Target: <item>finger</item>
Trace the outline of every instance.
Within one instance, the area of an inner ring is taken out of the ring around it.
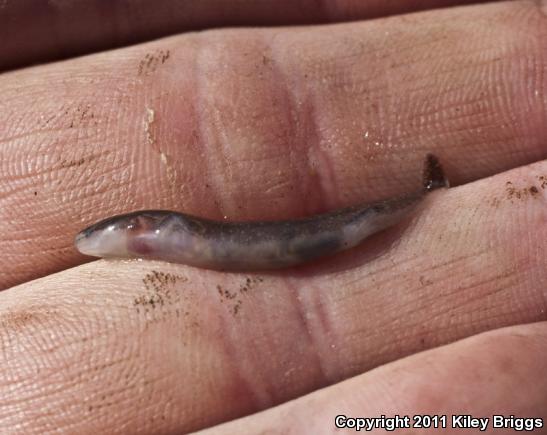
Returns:
[[[24,432],[43,432],[47,427],[68,428],[75,432],[110,433],[121,424],[127,432],[184,431],[202,428],[264,409],[402,357],[492,329],[523,323],[546,320],[547,259],[543,254],[547,230],[547,161],[501,174],[463,186],[431,194],[416,218],[373,238],[359,248],[301,269],[266,275],[227,274],[164,263],[140,261],[98,261],[0,292],[0,320],[1,366],[7,368],[0,389],[1,427],[21,427]]]
[[[320,4],[310,0],[270,0],[257,2],[250,0],[229,1],[225,0],[199,0],[180,2],[165,0],[152,2],[144,1],[126,1],[116,0],[105,3],[100,0],[83,0],[68,2],[55,1],[45,2],[38,0],[4,0],[0,5],[0,70],[88,53],[140,42],[185,31],[224,26],[243,26],[308,24],[362,19],[425,9],[476,2],[478,0],[416,0],[411,2],[398,0],[384,1],[377,0],[364,2],[353,0],[338,0]]]
[[[73,235],[92,222],[116,213],[145,208],[167,208],[212,218],[245,219],[292,218],[417,189],[425,152],[438,153],[453,184],[465,182],[547,156],[545,118],[546,109],[545,42],[545,17],[535,3],[511,2],[434,12],[376,22],[291,30],[236,30],[173,38],[138,47],[4,75],[0,113],[6,114],[1,124],[2,166],[0,190],[0,218],[3,223],[0,265],[0,284],[6,287],[83,261],[72,246]],[[444,38],[431,39],[441,21]]]
[[[547,322],[511,327],[483,334],[401,360],[267,411],[201,432],[205,434],[244,433],[307,433],[324,434],[337,432],[335,425],[335,416],[359,417],[382,420],[381,416],[409,416],[407,422],[399,423],[398,431],[412,430],[412,433],[438,432],[459,434],[464,429],[472,429],[472,426],[462,427],[466,420],[457,416],[488,417],[487,426],[480,433],[497,434],[504,428],[514,431],[544,431],[547,423],[547,382],[543,374],[547,365]],[[427,431],[428,420],[419,416],[447,416],[433,421],[433,426]],[[371,431],[385,432],[385,428],[380,426]],[[348,420],[339,419],[340,425]],[[501,420],[506,426],[499,426]]]

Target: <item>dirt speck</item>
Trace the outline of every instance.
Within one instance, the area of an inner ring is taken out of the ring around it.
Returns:
[[[234,316],[237,315],[241,306],[242,301],[240,300],[238,300],[236,304],[236,305],[233,306],[233,310],[232,311]]]
[[[167,62],[171,56],[170,50],[157,50],[147,54],[139,61],[138,70],[138,76],[147,76],[151,74],[156,71],[159,67]]]
[[[538,180],[540,184],[540,188],[543,189],[545,189],[547,186],[547,176],[546,176],[540,175],[542,176],[538,176]]]
[[[523,187],[516,187],[511,181],[507,181],[505,185],[506,199],[512,203],[516,200],[524,200],[530,198],[534,198],[538,196],[539,192],[538,187],[534,185]],[[540,184],[541,189],[542,188]]]
[[[33,324],[43,322],[51,316],[54,312],[49,309],[45,309],[34,307],[26,307],[28,308],[15,309],[12,311],[8,311],[0,315],[0,329],[5,330],[11,330],[18,332],[22,330],[26,327]]]
[[[217,285],[217,291],[220,297],[221,302],[224,302],[224,300],[232,300],[236,298],[237,297],[237,293],[233,293],[219,285]]]
[[[64,168],[77,167],[82,165],[87,162],[85,161],[93,160],[94,156],[90,156],[89,160],[85,157],[83,157],[79,159],[67,160],[65,159],[61,160],[60,164],[60,168]]]
[[[133,302],[134,306],[137,307],[137,311],[140,312],[139,307],[145,308],[145,313],[147,308],[151,308],[162,307],[166,305],[172,305],[176,303],[180,300],[180,291],[174,287],[179,282],[185,282],[188,278],[179,275],[153,270],[142,279],[146,292],[136,297]]]
[[[433,282],[429,279],[422,275],[419,278],[420,284],[423,286],[427,286],[432,284]]]
[[[99,122],[99,118],[92,110],[92,105],[88,103],[80,103],[73,107],[69,107],[62,111],[62,115],[68,119],[67,124],[68,124],[68,128],[72,128],[82,126],[98,126]]]
[[[501,204],[501,200],[497,197],[492,197],[492,198],[489,202],[490,205],[497,208]]]
[[[245,294],[264,281],[263,277],[256,276],[251,277],[247,277],[241,282],[236,290],[230,290],[217,284],[216,288],[221,304],[225,302],[232,315],[235,316],[239,313],[242,307],[244,294]]]
[[[246,277],[245,281],[240,286],[240,292],[244,293],[250,290],[256,285],[263,282],[263,278],[262,278],[258,276],[253,276],[255,277]]]

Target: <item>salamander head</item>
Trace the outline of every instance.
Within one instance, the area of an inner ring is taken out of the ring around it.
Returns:
[[[139,256],[144,256],[154,249],[154,229],[158,227],[158,221],[161,221],[164,216],[156,211],[154,215],[143,212],[136,212],[123,215],[116,216],[98,222],[85,229],[76,235],[74,245],[81,254],[99,257],[119,257],[123,258]]]

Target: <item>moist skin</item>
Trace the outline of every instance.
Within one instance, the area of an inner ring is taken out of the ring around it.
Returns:
[[[106,258],[139,258],[159,260],[218,270],[250,271],[282,268],[292,266],[359,245],[369,236],[395,224],[412,212],[430,190],[449,186],[436,157],[430,154],[425,159],[423,175],[423,189],[398,197],[342,209],[301,219],[276,221],[242,222],[216,221],[167,210],[144,210],[116,216],[101,221],[85,229],[76,236],[75,246],[83,254]]]

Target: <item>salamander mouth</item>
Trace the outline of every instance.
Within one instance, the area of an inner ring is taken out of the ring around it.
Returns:
[[[87,235],[86,230],[83,230],[76,235],[74,241],[74,243],[77,247],[87,236],[88,238],[88,233]]]

